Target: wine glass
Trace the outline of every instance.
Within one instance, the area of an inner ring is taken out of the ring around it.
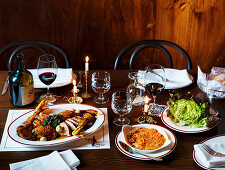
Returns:
[[[95,92],[99,94],[99,96],[94,97],[94,102],[98,104],[104,104],[108,102],[109,100],[110,99],[102,94],[106,93],[109,90],[111,85],[110,84],[110,74],[108,72],[104,71],[105,72],[94,72],[92,75],[92,88]]]
[[[57,96],[49,92],[49,85],[53,83],[55,80],[57,76],[57,71],[58,73],[56,61],[54,56],[52,55],[46,54],[48,55],[41,55],[38,60],[37,70],[37,74],[42,83],[44,83],[47,87],[47,93],[40,96],[39,101],[43,100],[44,99],[48,100],[48,103],[53,103],[57,100]]]
[[[156,64],[151,64],[153,65],[149,65],[146,70],[145,87],[146,91],[151,95],[153,96],[153,102],[154,103],[150,104],[150,112],[152,115],[159,116],[161,115],[161,110],[162,110],[160,106],[156,104],[155,105],[156,97],[156,96],[162,92],[165,87],[166,81],[165,71],[163,66]]]
[[[130,121],[127,117],[123,117],[127,114],[132,110],[132,98],[131,96],[128,92],[124,91],[118,91],[113,93],[112,98],[111,107],[114,113],[119,114],[120,116],[119,118],[115,118],[113,121],[114,124],[118,126],[122,126],[130,123]]]

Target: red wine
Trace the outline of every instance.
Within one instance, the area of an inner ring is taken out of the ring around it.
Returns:
[[[159,94],[164,88],[164,86],[162,84],[158,83],[150,83],[145,86],[147,87],[145,87],[147,92],[153,96],[155,96]]]
[[[39,78],[44,84],[49,85],[53,83],[54,82],[56,78],[56,74],[52,72],[46,72],[41,74],[40,73]]]

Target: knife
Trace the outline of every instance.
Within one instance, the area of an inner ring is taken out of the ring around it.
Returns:
[[[8,87],[8,82],[9,76],[7,76],[7,78],[4,84],[1,95],[3,96],[7,91]]]

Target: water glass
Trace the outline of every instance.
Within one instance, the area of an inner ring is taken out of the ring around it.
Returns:
[[[130,121],[127,117],[123,117],[127,114],[132,110],[132,99],[131,95],[128,92],[124,91],[118,91],[113,93],[112,98],[111,106],[114,113],[118,114],[121,117],[113,119],[113,123],[118,126],[121,126],[126,125],[130,123]]]

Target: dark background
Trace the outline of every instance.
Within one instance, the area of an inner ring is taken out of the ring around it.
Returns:
[[[167,40],[176,43],[185,49],[190,55],[195,72],[198,64],[204,71],[209,72],[212,66],[225,66],[225,0],[123,0],[1,0],[0,5],[0,48],[11,42],[26,40],[37,40],[50,42],[59,46],[67,53],[71,61],[73,69],[84,69],[84,58],[86,55],[90,56],[90,69],[113,69],[113,65],[117,55],[122,48],[135,41],[150,39],[158,39]],[[157,50],[149,48],[138,54],[138,58],[135,62],[136,68],[142,68],[151,63],[158,63],[167,66],[167,61],[165,56]],[[37,57],[41,54],[35,50],[24,51],[26,57],[26,68],[35,67],[37,63]],[[181,69],[187,67],[184,58],[175,50],[169,49],[173,57],[174,67]],[[12,51],[9,51],[0,57],[0,70],[7,70],[7,65],[8,59]],[[124,58],[122,68],[126,70],[129,55]],[[63,66],[63,60],[59,57],[57,60],[58,64]]]

